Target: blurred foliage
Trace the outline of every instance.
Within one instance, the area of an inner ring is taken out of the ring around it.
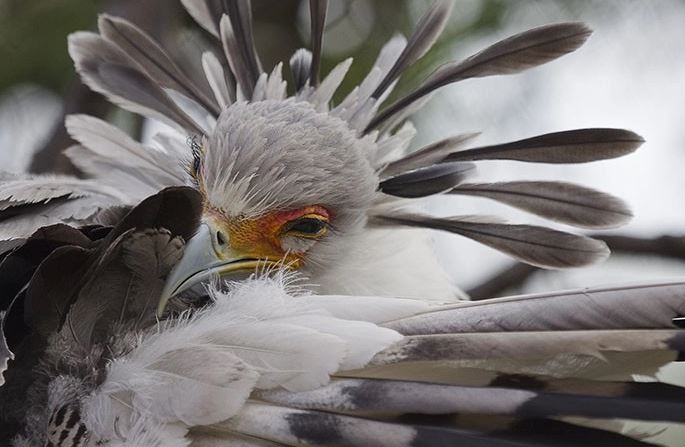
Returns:
[[[66,51],[66,37],[71,31],[93,29],[97,15],[108,4],[102,0],[0,0],[0,59],[6,61],[0,70],[0,93],[9,86],[21,82],[33,82],[61,93],[73,75],[73,66]],[[368,1],[373,13],[374,21],[363,43],[346,54],[324,55],[322,71],[326,73],[345,57],[354,57],[355,61],[338,95],[343,95],[359,82],[371,66],[383,44],[397,32],[409,35],[417,18],[416,11],[424,8],[429,2],[418,0],[333,0],[344,3],[346,14],[354,1]],[[287,61],[296,48],[308,46],[308,39],[304,32],[298,11],[301,6],[299,0],[253,0],[257,44],[266,68],[270,70],[277,61]],[[454,43],[469,33],[499,26],[506,7],[505,0],[483,0],[478,16],[467,23],[449,27],[432,51],[407,72],[396,91],[402,92],[409,83],[414,84],[447,59]],[[180,22],[184,27],[191,28],[207,42],[212,41],[208,35],[192,25],[192,21],[185,13]],[[187,39],[189,34],[176,31],[176,38]],[[165,42],[166,48],[177,48],[178,42]],[[346,19],[344,15],[329,22],[329,26],[335,26],[337,21]],[[460,5],[457,0],[454,14],[460,14]],[[142,10],[149,0],[139,0]]]
[[[0,0],[0,59],[3,63],[0,69],[0,92],[15,83],[24,82],[36,83],[57,91],[63,91],[73,73],[73,66],[67,52],[66,37],[69,33],[79,29],[89,29],[92,25],[94,18],[101,7],[101,2],[92,0]]]

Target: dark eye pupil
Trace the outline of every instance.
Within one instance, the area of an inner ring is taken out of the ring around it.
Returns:
[[[223,245],[226,244],[226,240],[223,234],[219,231],[217,231],[216,235],[217,241],[219,245]]]
[[[323,228],[325,224],[324,222],[316,219],[303,219],[298,221],[290,227],[290,231],[293,231],[306,234],[316,234],[320,232]]]

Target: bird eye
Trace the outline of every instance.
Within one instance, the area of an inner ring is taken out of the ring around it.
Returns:
[[[308,217],[304,217],[291,222],[289,226],[288,224],[287,232],[293,234],[304,237],[310,237],[324,235],[328,223],[320,218]]]
[[[216,234],[217,243],[220,245],[225,245],[226,243],[226,239],[221,231],[217,231]]]

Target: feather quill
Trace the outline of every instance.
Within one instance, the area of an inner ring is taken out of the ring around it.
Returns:
[[[345,77],[352,63],[352,59],[349,58],[338,64],[333,70],[332,69],[317,88],[313,90],[307,100],[313,104],[320,111],[328,110],[329,103]]]
[[[206,0],[180,0],[186,10],[196,22],[215,37],[218,39],[220,38],[219,27],[220,14],[219,17],[214,16]]]
[[[227,1],[221,0],[225,12],[230,19],[237,38],[238,47],[242,55],[242,58],[246,65],[253,85],[263,71],[256,48],[254,40],[252,19],[251,0],[235,0]]]
[[[405,362],[421,362],[436,361],[441,362],[477,359],[505,359],[514,360],[551,358],[558,355],[572,353],[602,357],[604,352],[625,352],[670,351],[674,359],[685,350],[685,331],[670,329],[642,330],[629,329],[596,330],[568,330],[555,332],[543,331],[516,331],[421,335],[408,336],[389,348],[382,351],[375,356],[370,365],[381,365]]]
[[[235,94],[231,90],[229,83],[223,68],[217,57],[210,51],[205,51],[202,56],[202,64],[205,75],[206,78],[217,102],[220,110],[227,108],[232,103],[235,98]]]
[[[427,313],[390,322],[384,325],[406,335],[419,335],[476,332],[576,330],[643,329],[671,329],[675,327],[672,319],[685,315],[685,282],[665,282],[661,283],[627,286],[588,288],[563,292],[507,297],[453,305],[445,310]]]
[[[224,15],[220,21],[220,26],[221,40],[225,56],[229,64],[230,69],[234,74],[236,78],[237,86],[243,96],[249,98],[252,96],[254,87],[258,78],[253,80],[245,61],[243,60],[240,52],[239,43],[235,34],[232,23],[228,16]],[[236,92],[236,97],[239,97],[238,92]]]

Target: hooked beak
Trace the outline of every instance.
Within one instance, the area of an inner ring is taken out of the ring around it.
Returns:
[[[237,273],[278,264],[281,260],[255,258],[242,255],[229,248],[225,240],[223,245],[219,246],[215,237],[216,231],[207,222],[201,224],[196,234],[186,243],[183,256],[180,261],[172,270],[167,278],[166,283],[161,295],[157,310],[157,316],[161,317],[170,298],[216,275],[223,277]]]

